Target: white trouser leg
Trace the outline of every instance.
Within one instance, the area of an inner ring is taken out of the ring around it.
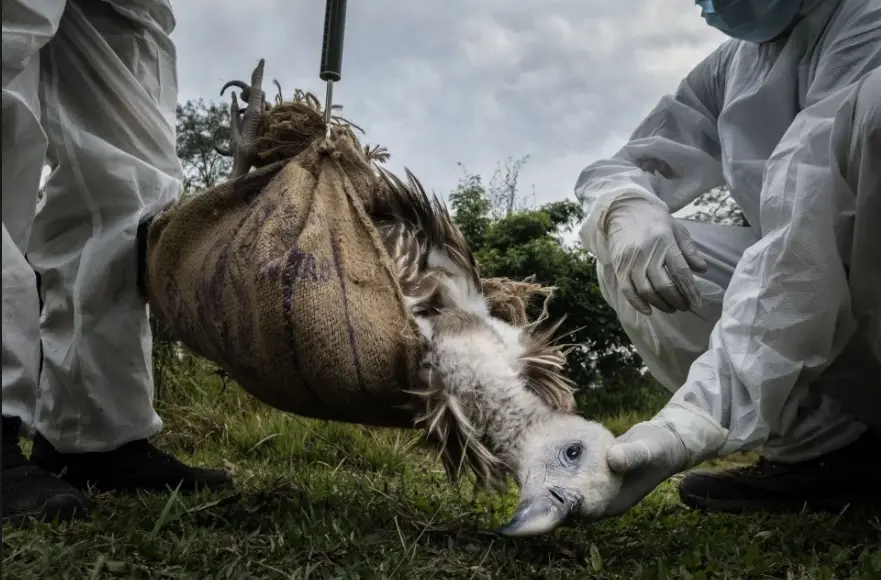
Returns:
[[[881,89],[881,70],[876,69],[861,82],[858,90],[843,104],[835,120],[831,146],[832,150],[840,153],[829,181],[842,180],[847,186],[835,188],[856,193],[853,222],[845,219],[840,229],[847,233],[852,226],[852,240],[842,246],[850,247],[848,258],[851,308],[860,326],[848,347],[812,385],[812,391],[826,395],[821,398],[820,409],[805,413],[794,430],[766,445],[768,456],[783,461],[817,454],[815,449],[827,447],[837,439],[846,442],[862,431],[858,426],[838,424],[836,433],[829,433],[837,426],[830,418],[829,409],[845,409],[877,430],[881,429],[881,289],[881,230],[877,221],[881,214]]]
[[[598,278],[603,295],[619,316],[622,326],[653,376],[673,393],[685,382],[692,362],[708,348],[710,333],[720,317],[722,300],[736,265],[745,249],[758,240],[752,229],[682,220],[708,264],[707,272],[696,276],[703,303],[694,311],[667,314],[654,309],[649,317],[634,309],[619,290],[616,278],[610,266],[598,265]],[[784,441],[780,435],[773,435],[765,446],[765,454],[779,461],[799,461],[837,449],[853,441],[865,430],[865,426],[843,412],[840,405],[829,397],[817,394],[814,389],[803,388],[796,391],[788,406],[792,419]]]
[[[2,415],[20,417],[24,423],[30,424],[33,419],[39,368],[39,308],[35,275],[4,224],[2,230],[2,301],[3,305],[2,350]]]
[[[20,2],[11,0],[3,3],[2,46],[2,267],[2,291],[3,313],[2,340],[2,415],[20,417],[27,425],[33,421],[40,361],[39,304],[34,271],[25,258],[34,217],[41,174],[48,144],[47,137],[40,123],[39,83],[40,49],[55,33],[64,9],[65,1]]]
[[[41,276],[44,304],[41,322],[43,365],[35,418],[36,429],[60,452],[106,451],[159,432],[162,424],[152,406],[151,338],[146,309],[136,287],[136,232],[139,222],[180,196],[183,173],[176,157],[174,119],[177,94],[174,47],[168,36],[174,24],[167,3],[157,2],[149,8],[117,8],[106,2],[70,0],[56,35],[41,52],[43,123],[50,141],[50,155],[58,164],[46,186],[46,203],[36,215],[28,257]]]

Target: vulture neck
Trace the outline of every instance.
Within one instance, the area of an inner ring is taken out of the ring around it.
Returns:
[[[521,377],[494,373],[492,368],[483,368],[479,366],[472,369],[481,388],[476,390],[467,413],[469,419],[484,443],[494,455],[503,461],[513,474],[518,472],[523,444],[536,426],[552,419],[556,412],[525,386]],[[493,363],[489,361],[485,366],[492,367]]]

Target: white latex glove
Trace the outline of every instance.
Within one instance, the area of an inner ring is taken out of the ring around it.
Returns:
[[[700,305],[700,295],[697,289],[692,271],[705,272],[707,265],[684,226],[677,222],[662,206],[638,197],[628,197],[612,202],[600,227],[606,239],[615,273],[622,293],[637,310],[647,315],[651,314],[652,306],[664,312],[671,313],[678,309],[684,311]]]
[[[622,476],[623,480],[620,492],[605,511],[603,517],[616,516],[624,513],[670,477],[711,457],[721,448],[727,437],[727,431],[703,411],[688,403],[673,400],[650,421],[638,423],[618,438],[616,443],[607,451],[607,462],[612,471]]]

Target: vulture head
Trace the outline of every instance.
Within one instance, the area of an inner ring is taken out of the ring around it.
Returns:
[[[519,486],[520,502],[510,522],[498,530],[502,535],[518,537],[546,534],[569,520],[600,517],[619,490],[620,480],[607,466],[606,454],[615,437],[600,424],[575,415],[573,398],[567,380],[559,373],[565,361],[564,354],[549,341],[555,328],[540,332],[516,327],[497,318],[451,310],[440,313],[434,322],[429,351],[422,370],[428,411],[424,417],[430,442],[440,451],[447,473],[455,480],[463,470],[470,470],[479,486],[503,491],[506,476],[512,476]]]

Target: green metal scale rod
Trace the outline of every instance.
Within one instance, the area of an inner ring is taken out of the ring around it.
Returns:
[[[333,83],[341,80],[341,71],[346,11],[346,0],[327,0],[326,5],[323,40],[320,69],[320,78],[326,82],[325,122],[330,127],[333,93]]]

